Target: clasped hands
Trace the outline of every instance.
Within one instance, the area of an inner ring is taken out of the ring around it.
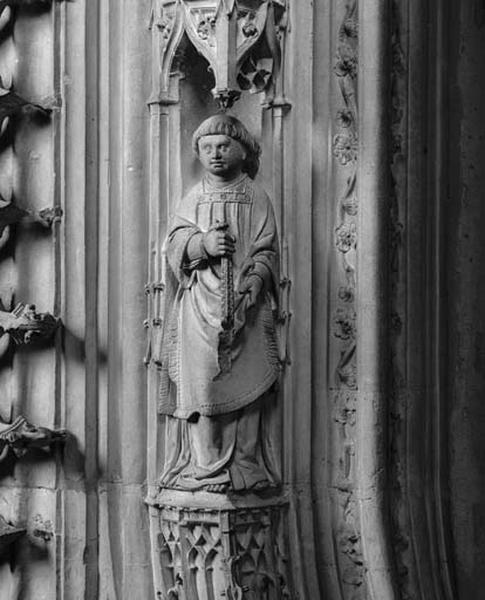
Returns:
[[[205,250],[208,255],[212,257],[226,257],[230,256],[234,253],[236,240],[234,236],[229,233],[227,224],[221,223],[211,227],[208,231],[203,234],[202,241]],[[255,273],[249,271],[252,265],[250,265],[241,272],[241,282],[238,292],[241,294],[249,294],[248,308],[254,306],[258,296],[262,289],[264,283],[262,277]]]

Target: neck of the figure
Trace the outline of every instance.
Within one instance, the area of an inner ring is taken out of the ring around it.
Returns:
[[[233,184],[237,183],[243,179],[247,175],[240,171],[236,173],[226,176],[227,177],[211,174],[213,173],[206,173],[206,179],[209,185],[215,188],[223,188]]]

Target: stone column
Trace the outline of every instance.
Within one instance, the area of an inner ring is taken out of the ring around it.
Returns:
[[[388,246],[390,179],[389,163],[390,93],[390,6],[388,0],[373,2],[359,0],[359,149],[357,186],[359,198],[358,263],[357,272],[357,383],[358,393],[357,414],[357,465],[356,469],[362,550],[369,596],[374,598],[396,599],[391,552],[391,543],[388,517],[387,480],[388,369]]]

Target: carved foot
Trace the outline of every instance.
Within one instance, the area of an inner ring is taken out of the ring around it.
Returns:
[[[259,600],[266,599],[283,600],[291,598],[288,580],[286,553],[286,541],[284,531],[287,512],[286,505],[250,503],[246,506],[228,503],[226,508],[216,508],[216,501],[211,505],[207,496],[198,508],[174,504],[161,506],[159,523],[152,521],[159,547],[155,568],[163,570],[161,597],[168,599],[185,598],[192,600],[199,598],[212,598],[231,600]],[[199,579],[196,586],[189,588],[195,569],[203,573],[210,571],[211,576]]]
[[[205,490],[212,493],[224,494],[228,491],[230,487],[230,483],[225,483],[221,484],[210,484],[206,486],[205,485]]]

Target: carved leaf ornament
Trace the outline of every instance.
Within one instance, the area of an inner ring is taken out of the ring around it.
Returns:
[[[155,0],[152,12],[151,27],[156,26],[160,34],[161,65],[159,97],[167,96],[169,90],[170,76],[175,55],[185,35],[198,52],[205,58],[214,77],[215,83],[212,93],[220,108],[224,110],[230,107],[240,96],[243,90],[258,92],[267,89],[277,76],[280,67],[279,24],[285,8],[285,0],[187,0]]]

